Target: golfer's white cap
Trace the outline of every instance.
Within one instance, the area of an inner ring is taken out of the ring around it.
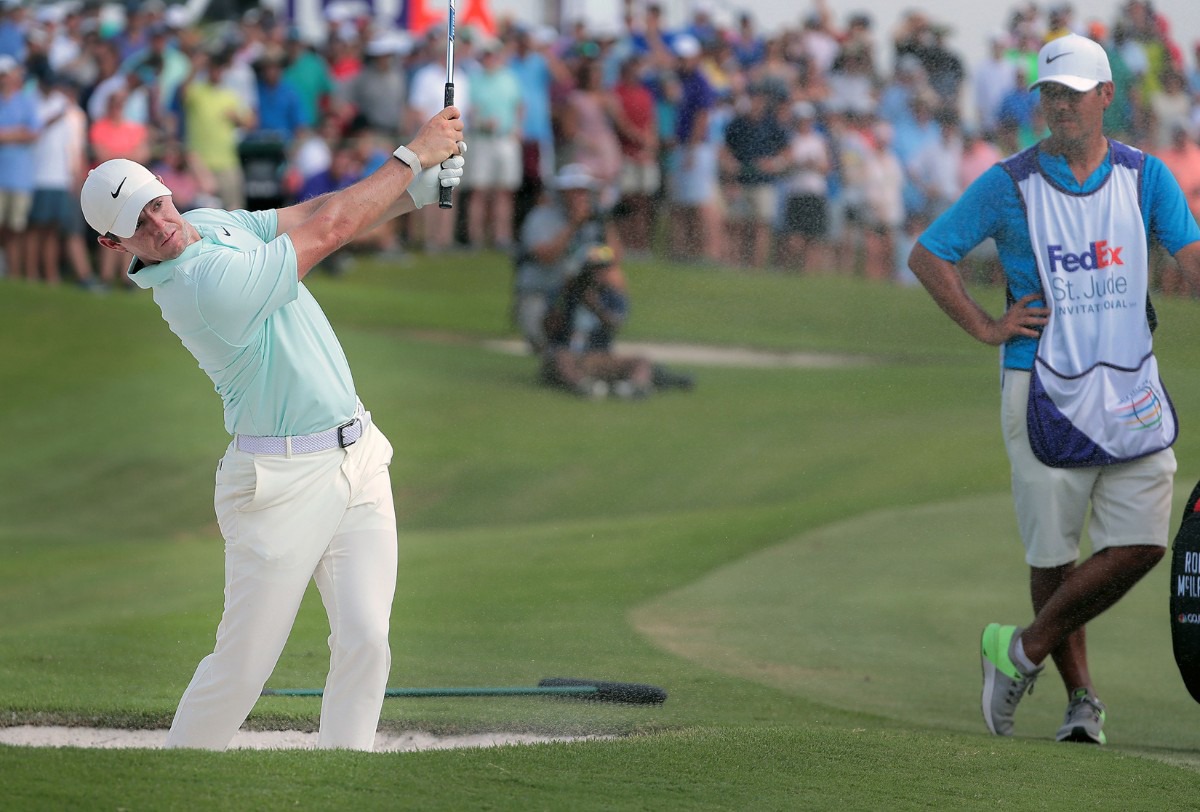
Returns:
[[[134,235],[141,210],[153,199],[173,193],[141,164],[125,159],[112,159],[91,170],[84,183],[80,195],[81,206],[86,221],[99,235],[114,234],[122,239]]]
[[[1042,47],[1037,58],[1038,79],[1030,85],[1030,89],[1047,82],[1055,82],[1079,92],[1092,91],[1100,82],[1112,82],[1112,73],[1107,55],[1102,46],[1093,40],[1074,34],[1070,34],[1051,41]]]

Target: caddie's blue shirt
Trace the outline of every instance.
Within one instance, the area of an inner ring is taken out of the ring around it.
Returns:
[[[297,259],[291,240],[285,234],[275,238],[278,221],[275,211],[246,212],[198,209],[184,215],[202,237],[173,260],[137,268],[130,276],[141,288],[150,288],[166,322],[212,380],[224,403],[225,427],[232,434],[290,436],[314,433],[342,424],[353,416],[358,400],[345,354],[321,308],[297,277]]]
[[[956,203],[939,217],[919,238],[919,243],[940,259],[957,263],[975,247],[989,237],[995,240],[1010,292],[1015,300],[1042,290],[1031,243],[1026,213],[1013,180],[998,163],[971,184]],[[1180,187],[1164,164],[1147,153],[1141,179],[1139,202],[1146,233],[1157,239],[1172,254],[1200,238],[1200,229],[1190,212]],[[1039,151],[1037,158],[1042,171],[1056,184],[1067,191],[1082,194],[1094,193],[1107,179],[1112,169],[1111,150],[1096,171],[1080,185],[1063,157]],[[1003,356],[1005,368],[1031,370],[1038,339],[1017,337],[1006,343]]]

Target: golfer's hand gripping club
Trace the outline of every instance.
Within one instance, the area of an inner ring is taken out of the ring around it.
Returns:
[[[419,209],[439,200],[440,193],[450,191],[461,182],[465,160],[458,154],[445,160],[441,164],[422,171],[409,185],[408,192],[413,201],[415,208]],[[459,142],[460,148],[465,148],[465,143]]]
[[[417,210],[437,200],[460,183],[465,163],[466,144],[462,139],[463,127],[459,112],[455,107],[448,107],[439,112],[424,125],[409,145],[397,149],[394,155],[411,166],[416,174],[407,188]]]

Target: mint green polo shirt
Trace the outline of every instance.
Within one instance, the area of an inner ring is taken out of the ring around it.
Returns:
[[[319,432],[341,424],[353,417],[357,402],[352,376],[342,348],[321,308],[297,277],[297,259],[290,237],[276,234],[278,219],[274,210],[254,212],[199,209],[183,215],[202,236],[176,259],[131,270],[131,279],[142,288],[150,288],[166,322],[211,379],[224,404],[225,429],[231,434],[286,436]]]

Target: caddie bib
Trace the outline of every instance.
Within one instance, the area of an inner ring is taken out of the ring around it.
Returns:
[[[1003,163],[1016,184],[1024,206],[1044,299],[1051,313],[1039,341],[1031,376],[1027,418],[1031,449],[1041,462],[1054,467],[1097,466],[1127,461],[1165,449],[1174,443],[1178,433],[1175,411],[1159,377],[1147,314],[1148,280],[1148,245],[1139,203],[1140,178],[1145,156],[1141,151],[1110,140],[1111,173],[1096,191],[1078,194],[1063,188],[1042,172],[1034,146]]]

